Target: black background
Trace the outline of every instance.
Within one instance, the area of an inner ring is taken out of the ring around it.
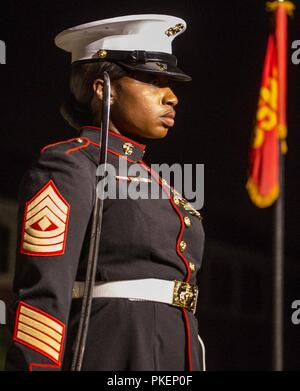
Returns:
[[[273,208],[258,209],[250,202],[245,187],[247,176],[249,146],[255,115],[263,61],[270,24],[270,16],[265,10],[265,2],[257,0],[229,1],[176,0],[126,1],[117,0],[103,1],[90,0],[80,1],[28,1],[1,2],[0,40],[5,41],[7,49],[7,64],[0,67],[1,120],[0,125],[1,189],[0,198],[16,199],[20,179],[33,158],[44,145],[74,136],[74,130],[67,125],[59,113],[59,107],[68,89],[69,56],[55,46],[53,41],[56,34],[68,27],[100,19],[132,14],[157,13],[173,15],[186,19],[188,30],[174,41],[173,50],[179,60],[179,66],[194,78],[192,82],[179,84],[174,88],[180,100],[177,111],[176,124],[165,139],[149,142],[144,160],[148,163],[205,163],[205,204],[202,211],[207,240],[203,267],[200,283],[199,321],[201,334],[206,341],[208,370],[271,369],[272,297],[272,248]],[[300,369],[300,326],[291,325],[291,302],[300,298],[299,219],[300,161],[298,157],[300,150],[300,67],[291,63],[291,42],[300,38],[300,6],[289,26],[288,95],[288,142],[289,150],[286,161],[286,265],[285,298],[285,369]],[[226,311],[226,305],[234,305],[234,297],[242,300],[240,310]],[[238,284],[234,283],[237,276],[236,265],[245,265]],[[252,307],[252,316],[244,316],[243,312]]]

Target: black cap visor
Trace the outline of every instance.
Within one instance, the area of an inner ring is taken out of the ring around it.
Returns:
[[[185,74],[182,70],[177,67],[177,58],[173,55],[168,53],[144,51],[137,51],[139,50],[132,51],[110,50],[100,49],[91,59],[75,61],[80,63],[84,62],[103,61],[107,61],[115,63],[127,70],[163,75],[168,77],[173,80],[180,81],[192,81],[191,77]]]
[[[119,62],[115,62],[122,67],[127,70],[141,72],[156,74],[167,76],[172,80],[179,81],[191,81],[192,79],[191,77],[185,74],[182,70],[175,66],[166,63],[160,62],[147,62],[144,64],[129,64],[125,62],[117,61]]]

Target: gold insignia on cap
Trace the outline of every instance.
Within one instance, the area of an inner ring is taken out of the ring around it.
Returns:
[[[178,23],[180,24],[177,24],[173,27],[171,27],[165,31],[165,34],[168,36],[173,36],[177,34],[184,29],[184,25],[182,23]]]
[[[123,144],[123,150],[126,155],[132,155],[134,146],[131,143],[127,142]]]
[[[167,71],[167,65],[162,63],[156,63],[157,66],[163,71]]]
[[[107,51],[103,49],[100,49],[98,52],[98,57],[101,58],[106,58],[107,54]]]

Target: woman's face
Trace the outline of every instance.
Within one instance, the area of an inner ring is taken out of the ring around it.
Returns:
[[[136,72],[124,77],[112,83],[112,101],[110,118],[113,126],[122,134],[123,132],[134,135],[147,138],[161,138],[165,137],[168,131],[174,124],[175,112],[174,107],[178,104],[178,100],[169,85],[169,78],[165,76]]]

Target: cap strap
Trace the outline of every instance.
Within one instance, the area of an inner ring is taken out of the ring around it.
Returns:
[[[112,61],[110,62],[121,61],[133,65],[140,64],[144,64],[148,62],[163,62],[176,67],[177,65],[177,59],[174,55],[166,53],[161,52],[143,51],[136,50],[132,51],[110,50],[100,49],[93,57],[92,59],[80,60],[73,62],[76,63],[102,61]]]

